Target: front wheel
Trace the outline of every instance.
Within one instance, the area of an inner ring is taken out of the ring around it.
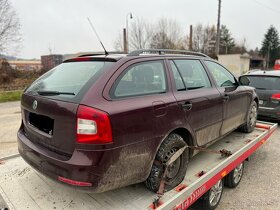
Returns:
[[[166,169],[165,165],[172,156],[180,149],[186,145],[186,143],[182,137],[178,134],[172,133],[163,141],[159,148],[149,176],[145,183],[147,188],[152,191],[157,192],[159,188],[161,180],[162,180],[164,172]],[[186,173],[189,156],[189,150],[186,148],[180,157],[168,166],[167,170],[165,186],[165,190],[167,191],[172,189],[182,182],[184,178]]]
[[[246,120],[245,124],[243,124],[240,128],[241,131],[247,133],[249,133],[253,131],[256,125],[257,119],[257,103],[254,101],[253,101],[250,106],[248,111]]]

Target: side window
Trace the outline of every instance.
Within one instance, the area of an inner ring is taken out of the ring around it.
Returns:
[[[226,69],[220,65],[214,62],[210,61],[204,61],[206,64],[208,68],[216,82],[218,86],[223,87],[230,86],[234,86],[236,83],[236,81],[233,75]]]
[[[116,81],[110,93],[113,98],[117,98],[133,96],[153,94],[166,92],[166,83],[165,70],[162,61],[153,61],[151,62],[145,62],[136,64],[126,69]]]
[[[211,84],[207,74],[204,68],[200,62],[199,60],[174,60],[174,62],[180,73],[183,79],[185,86],[188,90],[194,89],[207,88],[211,87]]]
[[[186,90],[186,88],[183,81],[181,76],[176,66],[173,61],[170,61],[171,66],[173,74],[174,80],[175,80],[176,88],[178,91],[182,90]]]

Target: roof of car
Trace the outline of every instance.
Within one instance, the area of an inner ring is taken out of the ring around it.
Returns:
[[[280,71],[272,70],[251,70],[245,75],[257,75],[255,76],[261,75],[276,76],[280,76]]]
[[[88,59],[100,59],[117,61],[123,58],[131,59],[137,58],[158,57],[190,57],[203,58],[212,59],[206,55],[199,52],[180,50],[159,49],[140,49],[142,50],[137,50],[133,51],[128,54],[118,53],[113,52],[106,55],[102,53],[88,54],[81,55],[76,58],[69,59],[64,62],[74,61],[73,60],[77,61],[81,60],[80,61]]]

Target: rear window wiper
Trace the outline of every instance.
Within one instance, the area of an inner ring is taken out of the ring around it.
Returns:
[[[71,92],[67,92],[53,91],[38,91],[37,93],[40,95],[46,96],[59,95],[75,95],[75,93]]]

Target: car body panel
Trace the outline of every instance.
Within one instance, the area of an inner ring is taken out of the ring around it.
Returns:
[[[248,106],[254,97],[252,88],[239,86],[234,88],[217,88],[211,74],[203,64],[212,86],[207,88],[184,91],[177,91],[169,61],[171,59],[201,59],[202,64],[204,58],[193,56],[131,56],[119,55],[114,57],[107,56],[110,61],[114,60],[114,64],[90,84],[78,103],[74,103],[42,96],[24,93],[22,98],[23,122],[18,133],[19,152],[26,161],[38,171],[56,180],[60,176],[68,179],[91,183],[93,187],[83,187],[84,190],[89,190],[93,192],[101,192],[144,181],[148,177],[158,149],[165,138],[171,133],[177,130],[184,131],[190,139],[185,139],[190,144],[196,146],[205,146],[244,123],[247,112]],[[158,94],[142,95],[124,98],[112,98],[110,92],[115,82],[129,66],[139,63],[157,61],[162,62],[166,78],[166,91]],[[113,141],[107,144],[84,144],[76,142],[77,122],[77,111],[80,105],[87,106],[106,113],[109,117],[112,131]],[[29,113],[46,116],[54,120],[54,128],[52,134],[45,134],[29,126],[28,121]],[[193,105],[189,111],[181,106],[189,102]],[[223,99],[223,94],[228,94],[231,98],[226,103]],[[96,59],[106,60],[106,56],[92,56]],[[39,106],[34,110],[32,106],[35,99]],[[90,57],[84,57],[81,61],[90,60]]]

